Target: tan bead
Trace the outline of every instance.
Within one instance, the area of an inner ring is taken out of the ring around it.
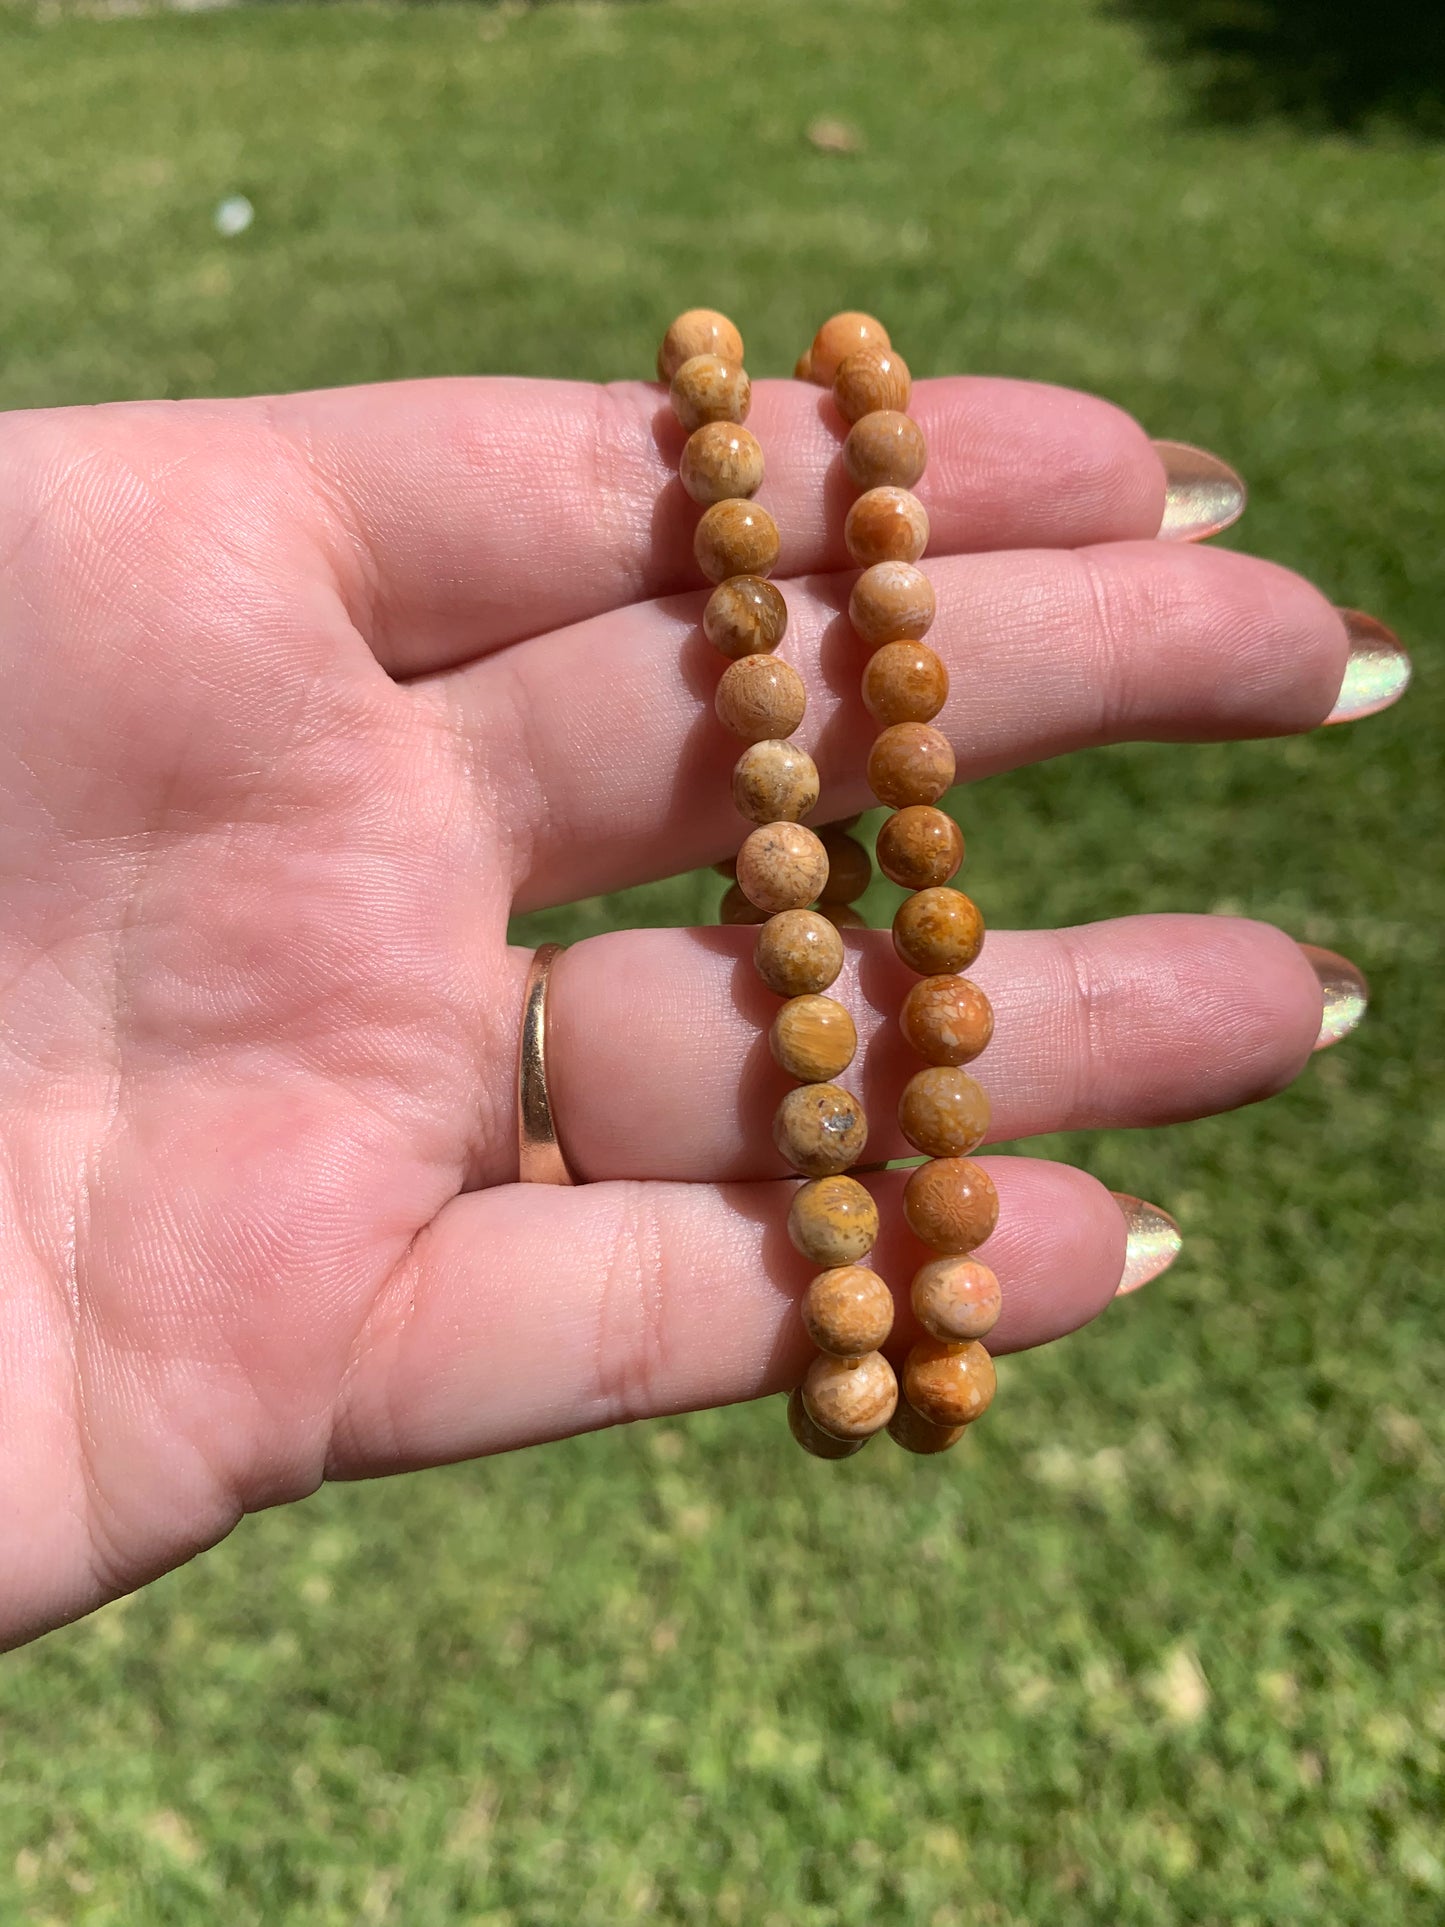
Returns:
[[[998,1278],[988,1266],[970,1257],[948,1256],[929,1260],[915,1273],[911,1286],[911,1306],[920,1324],[933,1336],[950,1344],[982,1339],[994,1328],[1001,1311],[1001,1292]]]
[[[860,491],[888,485],[911,490],[925,471],[927,454],[923,433],[912,418],[899,410],[884,409],[863,415],[852,426],[844,444],[843,461],[850,479]]]
[[[738,854],[738,885],[751,902],[770,914],[801,908],[815,900],[827,877],[827,856],[817,836],[800,824],[778,822],[757,827],[745,840]]]
[[[741,816],[758,825],[779,820],[796,821],[807,815],[817,804],[819,796],[819,774],[810,756],[792,742],[765,738],[748,746],[734,767],[732,782],[733,801]]]
[[[802,1384],[802,1402],[809,1417],[824,1431],[838,1438],[866,1438],[885,1427],[897,1404],[898,1388],[894,1371],[882,1354],[875,1352],[850,1361],[823,1355],[814,1359]]]
[[[864,493],[852,504],[845,519],[844,538],[851,559],[862,568],[884,561],[916,562],[926,549],[929,537],[929,518],[921,502],[907,490],[883,486]]]
[[[969,1063],[985,1049],[993,1036],[994,1020],[991,1005],[982,990],[968,978],[949,974],[923,977],[911,987],[900,1010],[899,1024],[910,1047],[930,1064],[957,1066]]]
[[[743,656],[731,662],[719,681],[715,697],[715,711],[723,726],[748,742],[785,739],[801,724],[806,707],[806,686],[790,663],[769,654]]]
[[[920,1456],[934,1455],[949,1449],[963,1437],[966,1428],[962,1426],[937,1426],[917,1413],[901,1392],[895,1410],[887,1428],[890,1437],[905,1450]]]
[[[922,638],[931,627],[936,611],[935,592],[927,576],[912,563],[882,562],[869,567],[855,582],[849,601],[849,618],[862,640],[875,648],[891,641]]]
[[[835,829],[825,829],[819,833],[829,858],[829,876],[821,895],[825,904],[850,903],[865,892],[872,880],[872,861],[865,847],[854,838]]]
[[[869,927],[867,919],[854,906],[830,901],[820,901],[817,907],[820,913],[832,921],[839,930],[864,929]]]
[[[857,1050],[857,1031],[851,1015],[844,1006],[825,994],[809,994],[786,1001],[775,1015],[768,1038],[775,1061],[791,1076],[805,1083],[824,1083],[836,1077],[852,1062]]]
[[[730,659],[771,652],[778,646],[787,628],[787,608],[782,593],[774,584],[758,576],[737,575],[720,583],[713,591],[704,610],[703,625],[708,641]]]
[[[713,421],[696,429],[685,444],[679,464],[679,475],[684,487],[693,500],[705,506],[727,499],[752,497],[763,481],[764,463],[761,445],[747,428],[725,421]]]
[[[673,409],[682,426],[691,433],[707,423],[717,422],[738,423],[745,421],[750,410],[750,380],[744,368],[712,354],[699,354],[685,361],[672,377],[670,393]]]
[[[894,946],[901,959],[921,975],[929,976],[965,970],[975,961],[982,947],[985,926],[975,903],[963,893],[947,887],[932,887],[918,892],[906,899],[895,914],[893,925]]]
[[[907,365],[897,351],[880,345],[869,345],[848,356],[839,364],[833,380],[834,400],[845,420],[854,423],[877,411],[901,412],[906,410],[911,392],[911,377]]]
[[[946,884],[957,872],[964,857],[964,839],[957,823],[943,811],[930,806],[914,805],[899,810],[885,821],[877,838],[877,856],[880,869],[892,881],[912,891]]]
[[[837,1438],[818,1427],[809,1416],[804,1405],[801,1387],[796,1387],[789,1396],[787,1410],[789,1427],[795,1441],[808,1453],[823,1460],[841,1460],[853,1456],[867,1444],[867,1438],[843,1439]]]
[[[956,775],[956,763],[951,745],[943,733],[930,724],[908,722],[890,725],[877,736],[869,754],[867,769],[868,782],[879,801],[894,808],[932,803],[952,785]]]
[[[769,513],[757,504],[731,499],[716,502],[702,514],[694,534],[694,555],[706,579],[716,583],[735,575],[767,577],[778,560],[780,542],[777,527]]]
[[[808,353],[809,379],[823,386],[832,386],[838,367],[849,355],[869,346],[891,347],[888,331],[875,317],[859,311],[844,311],[830,317],[818,330]]]
[[[699,355],[711,355],[738,366],[744,361],[743,338],[729,318],[717,311],[700,308],[682,312],[669,326],[658,353],[657,368],[659,379],[670,382],[684,362]]]
[[[936,1159],[964,1156],[983,1142],[990,1124],[990,1104],[985,1090],[963,1069],[945,1066],[928,1068],[913,1074],[900,1096],[898,1115],[903,1134],[915,1148]]]
[[[942,710],[949,692],[949,675],[939,655],[927,645],[912,638],[887,643],[872,654],[863,674],[862,691],[865,706],[877,721],[885,726],[906,722],[927,723]]]
[[[914,1169],[904,1188],[904,1214],[913,1232],[927,1245],[939,1252],[956,1255],[972,1251],[991,1235],[997,1224],[998,1200],[995,1185],[982,1167],[965,1158],[936,1159]]]
[[[852,1266],[864,1258],[876,1242],[879,1231],[879,1213],[871,1194],[855,1178],[835,1174],[804,1184],[796,1190],[788,1215],[788,1233],[794,1245],[811,1263],[830,1268]]]
[[[778,995],[788,997],[826,990],[839,976],[844,958],[843,944],[832,922],[817,911],[796,909],[772,916],[760,931],[754,951],[755,966],[764,984]]]
[[[811,1340],[823,1353],[842,1358],[858,1358],[880,1349],[891,1333],[895,1312],[893,1296],[884,1280],[874,1271],[857,1265],[849,1265],[827,1270],[812,1279],[802,1304],[802,1317]]]
[[[774,1117],[774,1141],[780,1153],[795,1169],[812,1178],[841,1173],[859,1160],[867,1140],[867,1123],[857,1099],[841,1087],[827,1082],[798,1086],[782,1098]]]
[[[967,1425],[980,1417],[992,1401],[997,1383],[992,1357],[981,1343],[973,1342],[955,1345],[931,1337],[919,1340],[908,1353],[903,1375],[907,1398],[919,1415],[935,1424],[944,1426]]]
[[[796,360],[793,373],[796,380],[811,381],[811,348],[802,353]]]
[[[766,921],[767,913],[751,903],[735,881],[724,894],[719,909],[719,922],[727,926],[745,926],[761,924]]]

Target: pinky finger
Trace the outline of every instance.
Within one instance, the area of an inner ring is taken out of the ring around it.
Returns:
[[[644,1417],[731,1403],[786,1389],[800,1379],[810,1353],[796,1309],[811,1269],[791,1248],[784,1227],[792,1186],[777,1181],[725,1187],[613,1181],[565,1189],[514,1185],[457,1197],[434,1220],[375,1307],[353,1359],[335,1421],[328,1477],[370,1476],[496,1452]],[[1125,1267],[1126,1224],[1110,1192],[1079,1170],[1031,1159],[982,1159],[1000,1191],[1000,1226],[980,1252],[1001,1278],[1005,1309],[989,1349],[1015,1351],[1057,1338],[1093,1318],[1114,1296]],[[887,1173],[870,1180],[886,1228],[873,1262],[905,1298],[913,1269],[928,1256],[902,1224],[903,1173]],[[906,1342],[911,1328],[905,1310],[894,1336]]]

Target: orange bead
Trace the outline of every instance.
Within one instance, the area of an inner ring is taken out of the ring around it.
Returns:
[[[879,801],[893,808],[932,803],[952,785],[956,774],[955,758],[949,740],[934,726],[917,723],[901,723],[889,726],[879,734],[870,750],[867,767],[868,781]]]
[[[964,839],[958,825],[945,812],[930,806],[912,805],[899,810],[885,821],[877,837],[877,857],[880,869],[892,881],[912,891],[946,884],[957,872],[964,857]]]
[[[802,1387],[795,1387],[788,1399],[787,1414],[790,1431],[796,1442],[809,1454],[823,1460],[841,1460],[853,1456],[868,1443],[867,1436],[850,1439],[837,1438],[818,1427],[808,1414],[803,1401]]]
[[[744,818],[758,825],[781,820],[796,821],[809,814],[819,799],[819,776],[811,757],[791,742],[765,738],[749,745],[733,769],[732,790],[735,807]]]
[[[990,1105],[986,1092],[965,1070],[946,1066],[925,1068],[909,1079],[900,1097],[898,1113],[902,1133],[915,1148],[936,1159],[963,1156],[985,1141],[990,1121]]]
[[[730,659],[771,652],[779,645],[787,627],[787,609],[782,593],[774,584],[760,577],[738,575],[721,582],[710,595],[703,616],[703,629],[710,643]]]
[[[872,861],[866,849],[854,838],[835,829],[824,829],[819,834],[829,858],[829,876],[821,895],[823,904],[850,903],[863,894],[872,882]]]
[[[839,366],[850,354],[869,346],[888,348],[891,344],[887,330],[875,317],[858,311],[844,311],[830,317],[818,330],[808,353],[809,379],[821,385],[831,387]]]
[[[825,1432],[839,1438],[865,1438],[884,1428],[893,1414],[898,1396],[897,1380],[891,1366],[881,1353],[874,1352],[856,1360],[844,1360],[823,1355],[814,1359],[802,1384],[802,1401],[808,1416]]]
[[[885,562],[872,565],[855,582],[849,601],[849,617],[861,640],[874,647],[902,639],[918,640],[930,630],[936,611],[935,592],[927,576],[913,564]]]
[[[674,412],[683,427],[690,433],[710,422],[742,423],[750,411],[750,380],[744,369],[713,354],[699,354],[685,361],[671,379],[670,396]]]
[[[812,1342],[824,1353],[839,1358],[859,1358],[882,1347],[892,1328],[895,1312],[893,1296],[884,1280],[876,1272],[860,1266],[848,1265],[824,1271],[812,1280],[802,1303],[802,1318]]]
[[[949,1449],[963,1437],[966,1428],[959,1426],[942,1427],[934,1424],[917,1413],[900,1391],[896,1408],[887,1428],[890,1437],[905,1450],[920,1456],[935,1455]]]
[[[827,877],[827,857],[816,835],[801,825],[789,822],[778,822],[754,828],[738,852],[738,884],[745,896],[759,908],[773,914],[802,907],[815,900]]]
[[[895,350],[874,344],[845,357],[838,367],[833,382],[834,400],[845,420],[854,423],[877,411],[903,412],[907,407],[911,391],[911,377],[906,364]]]
[[[927,547],[930,531],[928,514],[915,495],[903,488],[879,487],[862,494],[849,508],[844,527],[845,544],[852,560],[862,568],[884,561],[916,562]]]
[[[867,1138],[867,1123],[857,1099],[841,1087],[827,1082],[797,1086],[782,1098],[774,1117],[774,1140],[778,1150],[792,1167],[810,1177],[824,1177],[844,1172],[861,1157]]]
[[[700,568],[709,581],[720,582],[732,576],[766,577],[776,564],[780,550],[779,534],[773,518],[761,506],[744,500],[728,499],[713,504],[701,516],[694,534],[694,554]]]
[[[992,1358],[984,1346],[976,1342],[954,1345],[930,1337],[918,1341],[908,1353],[903,1376],[907,1399],[920,1416],[939,1426],[969,1425],[986,1411],[994,1396],[997,1381]]]
[[[722,500],[751,497],[762,483],[764,472],[763,452],[758,440],[746,428],[728,421],[712,421],[696,429],[685,444],[679,464],[679,476],[689,496],[705,507]]]
[[[996,1188],[985,1170],[967,1158],[936,1159],[914,1169],[904,1188],[904,1214],[913,1232],[927,1245],[939,1252],[956,1255],[968,1252],[985,1242],[996,1227],[999,1206]]]
[[[862,416],[852,425],[843,447],[844,465],[851,481],[861,491],[887,485],[911,490],[925,471],[927,455],[923,434],[912,418],[899,410],[879,410]]]
[[[906,639],[888,643],[874,652],[865,668],[862,686],[864,704],[877,721],[886,726],[906,722],[928,723],[942,710],[949,692],[949,678],[945,665],[933,649],[918,640]]]
[[[990,1003],[981,989],[967,977],[946,974],[923,977],[911,987],[901,1008],[899,1022],[908,1045],[930,1064],[956,1066],[968,1064],[985,1049],[993,1036],[994,1018]]]
[[[964,894],[946,886],[924,889],[907,898],[895,914],[893,929],[894,947],[902,960],[921,975],[928,976],[967,970],[983,948],[984,922],[975,904]]]
[[[789,663],[775,656],[759,654],[740,657],[729,664],[719,682],[715,697],[715,712],[723,726],[748,742],[785,739],[800,725],[806,708],[806,688],[800,675]]]
[[[765,985],[781,997],[824,991],[838,978],[844,958],[843,944],[833,923],[817,911],[798,909],[773,915],[760,931],[754,951],[755,966]]]
[[[749,900],[735,881],[724,894],[719,909],[719,922],[727,926],[744,926],[760,924],[766,920],[767,913],[760,909]]]
[[[788,1215],[788,1233],[796,1249],[816,1265],[833,1268],[858,1264],[871,1250],[879,1234],[879,1214],[872,1196],[858,1180],[841,1174],[824,1177],[802,1185],[796,1190]]]
[[[729,318],[717,311],[693,308],[677,316],[668,329],[658,352],[657,369],[659,379],[670,382],[684,362],[699,355],[708,354],[738,366],[744,361],[743,338]]]
[[[845,1007],[827,995],[809,994],[789,1000],[779,1009],[770,1028],[769,1041],[774,1059],[787,1074],[805,1083],[825,1083],[838,1076],[852,1062],[857,1050],[857,1034],[853,1019]]]
[[[987,1264],[966,1256],[947,1256],[932,1259],[917,1270],[911,1283],[911,1303],[915,1316],[929,1334],[950,1344],[985,1338],[996,1324],[1001,1312],[1001,1291],[997,1277]]]

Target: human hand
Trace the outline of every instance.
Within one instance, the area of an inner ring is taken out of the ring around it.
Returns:
[[[306,1494],[321,1481],[406,1469],[786,1387],[807,1356],[794,1305],[808,1274],[782,1230],[789,1197],[768,1125],[782,1082],[763,1039],[773,1002],[751,973],[751,930],[629,931],[578,943],[557,964],[551,987],[551,1091],[577,1189],[517,1185],[513,1075],[526,952],[506,946],[508,914],[701,865],[737,848],[727,775],[736,750],[710,712],[719,662],[702,640],[676,429],[656,388],[494,380],[422,383],[270,400],[37,412],[0,421],[0,961],[3,1300],[0,1304],[0,1640],[19,1641],[140,1584],[223,1536],[244,1512]],[[931,637],[954,670],[948,727],[964,778],[1112,740],[1234,738],[1310,729],[1331,711],[1346,668],[1346,628],[1316,590],[1268,562],[1157,541],[1165,476],[1143,432],[1103,402],[1021,383],[948,379],[917,384],[940,616]],[[980,1071],[1000,1139],[1078,1126],[1159,1124],[1251,1101],[1290,1081],[1317,1039],[1321,986],[1292,940],[1245,921],[1179,915],[990,938],[976,971],[1000,1018]],[[847,596],[838,441],[819,390],[777,381],[753,391],[791,615],[784,652],[805,671],[813,701],[800,736],[821,767],[821,822],[861,808],[869,725],[836,613]],[[1006,1290],[998,1350],[1040,1344],[1096,1314],[1119,1284],[1125,1231],[1110,1194],[1083,1173],[1035,1160],[992,1159],[1002,1223],[986,1251]],[[904,1153],[891,1119],[908,1063],[892,1019],[905,984],[884,932],[853,937],[842,995],[859,1018],[872,1159]],[[882,1175],[883,1271],[908,1277],[896,1175]]]

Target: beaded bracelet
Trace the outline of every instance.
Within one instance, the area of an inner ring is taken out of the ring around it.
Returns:
[[[789,739],[802,721],[807,693],[795,669],[775,655],[788,623],[785,599],[768,577],[780,549],[772,516],[750,500],[763,480],[763,450],[743,424],[751,402],[740,334],[726,316],[692,309],[671,323],[658,356],[658,374],[670,382],[673,408],[689,436],[678,466],[684,488],[702,507],[693,549],[703,574],[715,585],[702,617],[705,636],[728,660],[714,700],[720,722],[747,743],[732,772],[734,805],[754,827],[741,844],[722,914],[727,922],[762,921],[755,947],[756,968],[767,987],[784,999],[768,1032],[773,1056],[796,1083],[776,1108],[773,1137],[782,1156],[807,1180],[794,1196],[787,1223],[794,1246],[823,1271],[808,1286],[802,1315],[822,1354],[789,1401],[789,1424],[800,1443],[820,1458],[848,1457],[893,1416],[898,1396],[894,1371],[880,1350],[894,1322],[893,1296],[882,1278],[862,1264],[878,1236],[878,1212],[867,1188],[845,1174],[863,1153],[868,1124],[857,1098],[835,1082],[857,1053],[857,1030],[849,1010],[827,994],[844,962],[838,923],[859,919],[845,908],[872,877],[866,852],[836,826],[821,836],[801,823],[820,799],[814,760]]]

